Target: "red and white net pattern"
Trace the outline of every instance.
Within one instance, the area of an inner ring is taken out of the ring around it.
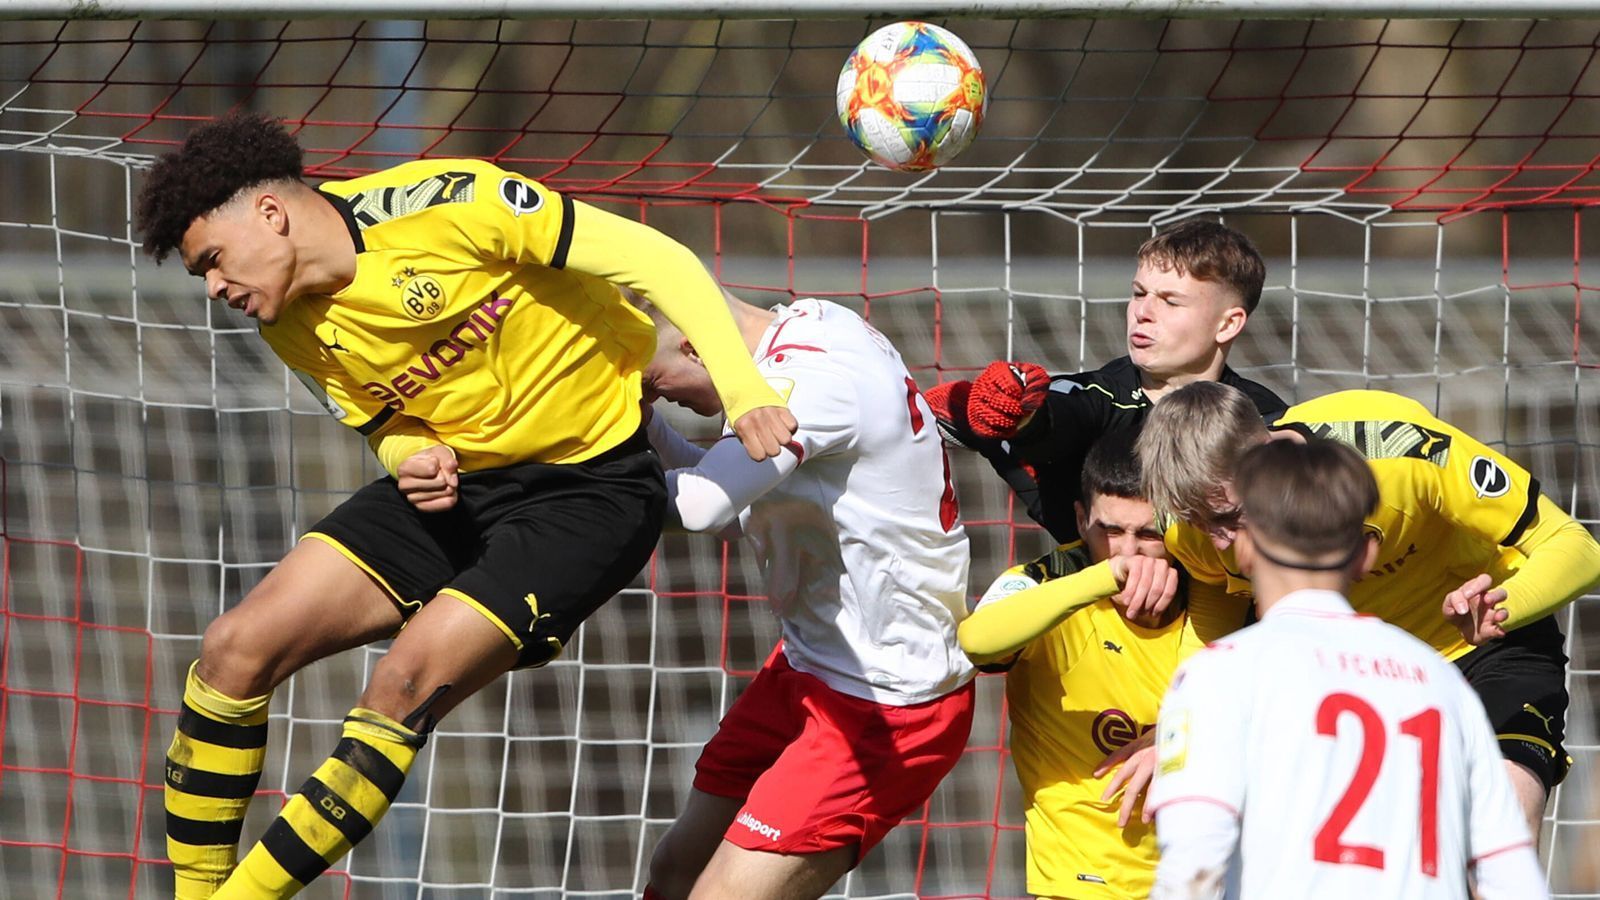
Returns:
[[[1529,465],[1557,502],[1591,525],[1600,517],[1600,361],[1594,273],[1599,23],[952,21],[985,66],[992,98],[979,141],[949,168],[916,177],[867,168],[834,120],[832,86],[847,51],[877,23],[861,22],[10,23],[0,35],[0,333],[0,471],[4,478],[0,644],[0,870],[11,888],[35,897],[156,897],[163,891],[162,761],[186,667],[208,622],[247,591],[314,520],[377,470],[359,441],[320,412],[242,320],[214,307],[174,265],[158,269],[137,253],[128,215],[140,168],[198,122],[239,104],[282,117],[301,135],[315,177],[345,177],[420,156],[480,156],[658,226],[695,249],[727,285],[754,302],[818,295],[856,306],[897,343],[924,388],[1006,356],[1077,371],[1119,356],[1132,251],[1153,226],[1192,215],[1218,216],[1255,237],[1269,260],[1268,288],[1234,362],[1290,399],[1364,385],[1408,393]],[[648,571],[589,623],[563,660],[494,685],[443,723],[382,826],[306,896],[550,897],[637,892],[653,845],[682,804],[698,748],[777,639],[750,551],[699,537],[668,537]],[[1006,757],[1001,682],[985,677],[970,749],[925,810],[902,825],[837,890],[848,897],[1023,897],[1021,799]],[[1589,597],[1561,615],[1573,642],[1568,745],[1578,762],[1551,815],[1552,884],[1558,895],[1600,897],[1600,869],[1584,848],[1600,837],[1594,720],[1598,604]],[[342,655],[299,674],[274,697],[267,770],[245,834],[249,841],[327,752],[380,648]],[[1007,564],[1048,544],[978,459],[953,460],[973,549],[974,594]],[[709,438],[715,427],[673,414],[680,427]]]

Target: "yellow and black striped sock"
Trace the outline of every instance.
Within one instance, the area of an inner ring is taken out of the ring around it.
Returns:
[[[410,766],[426,738],[406,726],[372,710],[357,707],[345,719],[342,739],[331,757],[306,781],[215,896],[216,900],[256,900],[291,897],[369,834],[401,789]]]
[[[178,726],[166,758],[165,797],[168,856],[174,864],[177,900],[205,900],[213,895],[234,869],[243,819],[262,772],[267,740],[267,710],[270,694],[242,700],[227,697],[200,680],[192,664],[188,675]]]

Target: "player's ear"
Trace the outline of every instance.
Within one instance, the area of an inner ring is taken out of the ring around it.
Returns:
[[[697,365],[704,367],[704,362],[698,355],[690,341],[685,337],[680,337],[678,349],[683,355]]]
[[[1374,569],[1379,554],[1380,548],[1379,542],[1373,534],[1364,534],[1364,551],[1357,555],[1351,575],[1356,580]]]
[[[1241,528],[1236,531],[1232,547],[1236,562],[1239,568],[1239,574],[1249,578],[1253,576],[1254,560],[1254,551],[1253,540],[1247,528]]]
[[[1082,535],[1088,530],[1088,516],[1083,500],[1074,501],[1074,508],[1077,526],[1079,534]]]
[[[1234,304],[1224,310],[1219,321],[1216,339],[1219,344],[1226,344],[1237,338],[1246,324],[1248,313],[1242,305]]]
[[[257,215],[276,233],[280,235],[287,234],[289,223],[287,208],[278,194],[270,191],[263,191],[255,196],[253,203],[253,208]]]

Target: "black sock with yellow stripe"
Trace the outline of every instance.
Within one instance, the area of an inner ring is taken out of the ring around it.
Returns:
[[[217,900],[291,897],[369,834],[399,792],[418,750],[424,745],[427,737],[375,711],[357,707],[346,717],[341,741],[330,758],[303,784],[216,896]]]
[[[167,755],[165,799],[168,855],[174,865],[177,900],[204,900],[211,897],[234,869],[242,823],[262,770],[267,740],[267,708],[270,695],[240,700],[223,695],[200,680],[192,664],[188,675],[178,726]]]

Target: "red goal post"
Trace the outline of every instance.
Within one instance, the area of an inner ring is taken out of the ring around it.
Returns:
[[[128,213],[144,167],[197,123],[238,105],[280,116],[301,136],[314,177],[345,177],[421,156],[479,156],[658,226],[695,249],[724,284],[754,302],[818,295],[859,308],[898,345],[924,388],[1007,356],[1074,371],[1120,356],[1132,249],[1157,226],[1192,216],[1220,218],[1252,235],[1268,258],[1267,291],[1233,362],[1290,399],[1359,386],[1405,392],[1530,466],[1555,500],[1592,527],[1600,517],[1600,356],[1594,266],[1600,181],[1600,15],[1587,2],[988,2],[972,4],[791,2],[262,2],[8,0],[0,37],[0,431],[0,868],[9,887],[36,897],[159,896],[170,878],[162,861],[161,764],[187,664],[208,621],[246,592],[318,516],[377,470],[368,453],[284,372],[244,320],[204,302],[197,283],[138,255]],[[750,550],[701,538],[667,537],[650,568],[592,620],[561,661],[502,681],[445,721],[383,826],[306,896],[587,896],[638,891],[653,844],[681,805],[698,748],[776,638]],[[948,167],[916,176],[876,170],[846,140],[834,116],[833,85],[848,50],[878,24],[911,14],[935,16],[972,46],[989,79],[990,114],[975,144]],[[1001,682],[985,677],[970,751],[936,795],[836,890],[847,897],[1023,897],[1019,792],[1006,757]],[[1578,762],[1546,821],[1556,895],[1600,898],[1600,794],[1594,784],[1600,602],[1587,597],[1560,615],[1571,642],[1569,746]],[[250,840],[323,755],[380,649],[349,653],[307,669],[274,697],[267,771],[245,834]],[[972,591],[1047,543],[978,459],[957,456],[955,473],[973,546]],[[709,437],[710,425],[673,414],[678,425]]]

